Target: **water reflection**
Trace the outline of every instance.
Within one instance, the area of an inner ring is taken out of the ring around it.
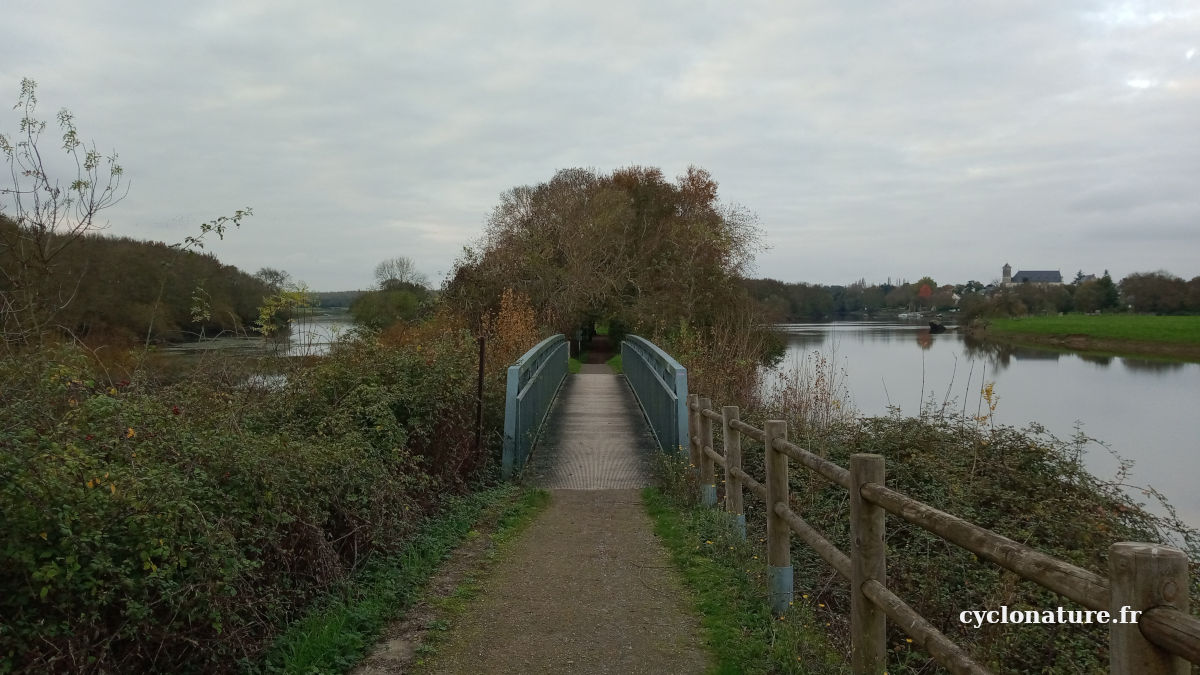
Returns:
[[[994,370],[1001,370],[1009,366],[1014,353],[1014,348],[1009,345],[1005,345],[978,339],[968,334],[963,334],[962,339],[965,354],[969,360],[977,360],[988,363]]]
[[[1162,373],[1184,369],[1190,364],[1179,362],[1163,361],[1125,357],[1121,358],[1122,366],[1133,371],[1139,371],[1151,373]]]
[[[800,345],[811,349],[818,347],[826,341],[829,331],[822,329],[823,324],[791,324],[778,327],[785,333],[789,344]]]
[[[904,414],[916,414],[932,392],[937,402],[949,398],[974,410],[982,382],[994,382],[999,401],[996,422],[1021,427],[1037,421],[1061,438],[1071,437],[1078,422],[1087,435],[1103,440],[1122,456],[1135,461],[1133,481],[1159,488],[1190,522],[1200,524],[1200,496],[1190,478],[1200,472],[1200,417],[1193,413],[1200,405],[1200,364],[1081,354],[1065,351],[983,343],[955,330],[932,336],[924,325],[898,322],[826,323],[781,326],[788,337],[788,356],[783,363],[794,362],[815,350],[835,355],[846,371],[846,383],[857,408],[866,415],[887,415],[889,406],[898,406]],[[1113,476],[1117,464],[1107,452],[1094,446],[1086,459],[1089,469],[1102,478]]]
[[[929,332],[919,331],[916,336],[916,340],[919,347],[926,350],[931,349],[933,342],[933,335]]]
[[[259,336],[221,336],[200,341],[172,345],[161,350],[167,354],[184,355],[219,354],[236,357],[286,356],[309,356],[325,354],[340,337],[354,328],[346,312],[328,312],[322,314],[302,317],[291,324],[287,333],[273,338],[266,338]]]
[[[1075,356],[1086,362],[1092,363],[1103,366],[1109,366],[1113,361],[1114,357],[1106,355],[1097,355],[1084,353],[1080,353]]]

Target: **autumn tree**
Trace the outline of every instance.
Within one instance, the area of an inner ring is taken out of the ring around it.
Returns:
[[[712,323],[724,302],[745,296],[739,280],[750,262],[758,240],[755,215],[744,209],[719,202],[716,182],[706,171],[692,167],[671,183],[656,168],[628,167],[603,176],[586,169],[564,169],[544,184],[516,187],[504,193],[489,219],[482,242],[464,251],[446,285],[445,300],[477,316],[496,309],[503,289],[511,288],[528,298],[540,322],[566,333],[589,318],[606,317],[636,327],[676,325],[681,321]]]

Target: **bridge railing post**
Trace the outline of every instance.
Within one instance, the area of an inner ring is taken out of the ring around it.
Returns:
[[[788,456],[774,447],[776,439],[786,440],[787,430],[786,421],[772,420],[764,424],[764,438],[767,497],[766,501],[768,564],[768,599],[771,610],[777,617],[786,614],[793,597],[793,570],[790,558],[790,529],[788,523],[775,510],[777,504],[788,505]]]
[[[716,506],[717,493],[715,475],[715,461],[704,448],[712,448],[714,443],[713,420],[704,414],[712,408],[711,398],[706,397],[699,398],[700,446],[699,458],[700,478],[700,497],[702,505],[708,507]]]
[[[1187,661],[1152,643],[1143,635],[1137,614],[1157,607],[1171,607],[1186,613],[1189,605],[1189,581],[1187,553],[1175,548],[1147,543],[1119,542],[1111,545],[1109,554],[1110,604],[1110,674],[1118,675],[1186,675],[1192,671]]]
[[[506,386],[505,421],[501,469],[502,479],[507,480],[511,479],[515,469],[520,430],[520,409],[517,393],[519,389],[520,367],[515,365],[509,367],[506,372]]]
[[[559,334],[547,338],[533,347],[507,369],[503,447],[501,462],[501,476],[507,480],[520,473],[553,400],[567,373],[569,347],[563,335]]]
[[[673,369],[674,379],[672,383],[674,405],[676,409],[674,413],[675,423],[675,430],[670,433],[676,437],[672,452],[678,452],[683,444],[684,439],[679,436],[687,431],[687,371],[681,365]]]
[[[734,517],[736,529],[743,541],[746,537],[746,520],[744,511],[742,479],[734,472],[742,470],[741,433],[730,425],[741,418],[738,406],[722,406],[722,426],[723,448],[725,458],[726,510]]]
[[[885,484],[885,459],[879,454],[855,453],[850,459],[851,597],[851,666],[854,673],[876,675],[883,672],[886,664],[886,615],[862,591],[863,584],[871,580],[886,586],[885,509],[863,499],[860,490],[865,483]]]

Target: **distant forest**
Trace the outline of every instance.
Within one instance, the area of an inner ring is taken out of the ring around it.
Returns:
[[[184,251],[163,243],[89,234],[63,248],[42,270],[17,270],[18,256],[13,254],[14,242],[19,242],[14,221],[0,215],[0,292],[9,293],[16,279],[41,279],[43,296],[54,298],[66,306],[56,315],[56,324],[91,343],[113,343],[145,340],[148,334],[153,341],[174,341],[226,333],[252,333],[263,298],[273,291],[266,283],[230,265],[221,264],[212,254]]]
[[[957,311],[967,318],[979,316],[1016,316],[1062,312],[1127,311],[1155,314],[1200,314],[1200,275],[1188,281],[1164,271],[1131,273],[1117,284],[1106,272],[1101,278],[1085,278],[1081,271],[1074,282],[1060,285],[1016,284],[1005,287],[986,286],[978,281],[939,285],[929,276],[914,282],[871,284],[861,281],[846,285],[826,285],[784,282],[772,279],[748,279],[743,282],[749,295],[760,304],[770,322],[812,321],[870,315],[879,312],[934,311]]]
[[[312,306],[322,308],[348,308],[361,296],[368,291],[358,290],[353,290],[349,291],[336,291],[310,292],[310,299]]]
[[[12,251],[20,242],[14,222],[0,214],[0,293],[10,294],[18,280],[43,279],[42,297],[58,298],[65,307],[56,315],[56,325],[91,343],[158,342],[189,340],[204,336],[253,333],[265,298],[279,289],[263,271],[256,276],[220,262],[211,254],[183,250],[163,243],[97,235],[85,236],[60,251],[38,275],[14,268],[22,259]],[[959,311],[965,318],[1084,311],[1128,311],[1162,314],[1200,313],[1200,276],[1187,281],[1163,271],[1131,274],[1117,284],[1108,276],[1084,279],[1081,272],[1074,283],[1049,286],[1024,283],[1000,289],[977,282],[937,285],[931,277],[904,283],[829,285],[784,282],[772,279],[744,279],[742,285],[770,322],[817,321],[895,311]],[[308,302],[319,308],[354,308],[356,320],[369,325],[387,324],[362,315],[372,309],[378,315],[382,291],[310,292]],[[421,297],[410,302],[415,309]]]

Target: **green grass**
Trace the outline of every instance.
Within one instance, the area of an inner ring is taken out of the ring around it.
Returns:
[[[398,616],[420,598],[426,582],[460,542],[474,531],[473,526],[488,509],[503,509],[495,539],[505,540],[525,525],[548,500],[548,493],[503,486],[464,497],[452,498],[444,509],[425,523],[404,550],[397,555],[371,561],[347,583],[332,591],[305,616],[290,626],[268,651],[265,662],[253,670],[290,673],[343,672],[356,664],[372,645],[386,623]]]
[[[657,535],[670,552],[671,559],[694,596],[696,609],[701,614],[707,643],[716,656],[716,673],[848,673],[848,666],[843,656],[831,646],[820,628],[812,608],[799,601],[783,620],[772,617],[765,601],[765,555],[739,538],[726,514],[717,510],[679,507],[657,489],[648,488],[642,494]]]
[[[569,373],[574,374],[579,374],[582,365],[585,361],[587,356],[587,350],[581,347],[580,351],[577,357],[569,357],[568,366]]]
[[[1164,316],[1124,314],[1092,315],[1073,314],[1061,316],[1029,317],[1013,319],[992,319],[989,329],[1001,333],[1018,333],[1044,335],[1085,335],[1093,338],[1181,344],[1200,344],[1200,316]]]
[[[614,373],[619,374],[623,373],[622,366],[622,357],[619,352],[612,357],[606,363]]]

